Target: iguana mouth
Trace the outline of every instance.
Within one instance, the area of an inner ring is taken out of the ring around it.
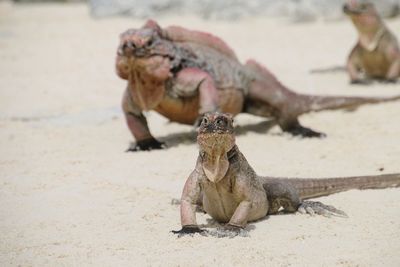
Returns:
[[[235,143],[234,132],[228,129],[222,129],[214,127],[209,127],[205,129],[199,129],[199,131],[197,139],[200,146],[204,148],[220,149],[224,149],[228,151],[232,148]]]
[[[215,153],[226,153],[232,149],[235,145],[235,138],[234,134],[230,133],[214,132],[216,133],[206,133],[198,134],[197,139],[198,144],[201,150],[210,153],[214,154]]]
[[[144,48],[137,48],[136,50],[135,48],[133,55],[134,53],[134,56],[139,58],[146,57],[146,56],[149,57],[149,56],[147,52]]]

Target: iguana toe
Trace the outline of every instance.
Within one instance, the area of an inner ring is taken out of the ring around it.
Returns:
[[[304,214],[311,214],[309,215],[313,216],[316,214],[321,215],[327,217],[335,216],[347,218],[348,217],[346,213],[330,205],[326,205],[320,202],[316,201],[303,201],[298,208],[298,212]]]

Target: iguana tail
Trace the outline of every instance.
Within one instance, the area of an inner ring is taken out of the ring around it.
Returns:
[[[287,88],[279,82],[277,78],[266,68],[264,66],[253,60],[248,60],[245,65],[246,69],[253,73],[261,84],[265,89],[261,95],[265,98],[265,102],[269,103],[273,106],[279,106],[283,103],[287,103],[290,102],[294,114],[299,115],[313,111],[344,109],[349,108],[347,109],[355,108],[361,105],[378,103],[398,100],[400,99],[400,95],[389,97],[360,97],[338,96],[306,95],[307,94],[296,93]]]
[[[356,108],[361,105],[379,103],[400,100],[400,95],[398,95],[387,97],[358,97],[336,96],[326,96],[312,95],[298,94],[299,99],[298,101],[301,110],[301,114],[306,113],[313,111],[331,110],[340,109],[349,109]]]
[[[381,189],[393,187],[400,187],[400,173],[395,173],[393,174],[389,174],[369,176],[361,176],[349,177],[335,178],[317,179],[287,178],[287,181],[296,187],[302,200],[312,198],[324,196],[353,189],[357,189],[361,190],[368,189]]]
[[[342,72],[346,71],[346,67],[344,66],[331,66],[329,67],[313,69],[310,70],[309,73],[314,74],[323,74],[327,73]]]

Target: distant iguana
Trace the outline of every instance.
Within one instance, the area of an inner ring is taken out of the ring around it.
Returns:
[[[244,65],[239,62],[234,52],[220,39],[210,34],[196,31],[192,31],[176,26],[162,28],[154,21],[149,20],[142,28],[128,30],[121,34],[119,47],[117,52],[116,65],[117,72],[120,77],[128,81],[123,100],[123,109],[129,129],[137,141],[136,145],[130,151],[157,149],[164,148],[163,144],[154,138],[151,134],[143,111],[154,110],[173,121],[188,124],[194,124],[205,112],[216,111],[227,112],[235,115],[244,112],[265,117],[275,118],[279,126],[285,131],[306,137],[318,137],[324,134],[302,126],[297,119],[300,115],[309,112],[329,109],[352,108],[362,104],[379,102],[399,99],[400,96],[384,98],[345,97],[306,95],[293,92],[279,82],[271,72],[253,60],[249,60]]]
[[[351,19],[358,32],[359,38],[357,43],[350,53],[347,63],[347,70],[350,76],[351,83],[368,83],[370,79],[376,79],[388,82],[396,82],[400,74],[400,50],[397,39],[388,29],[378,14],[373,4],[365,1],[351,0],[344,5],[343,10]]]
[[[298,212],[313,214],[347,216],[344,212],[319,202],[305,201],[306,199],[328,195],[352,189],[369,189],[393,187],[400,187],[400,173],[371,176],[365,176],[341,178],[309,179],[263,177],[258,176],[235,144],[235,140],[232,115],[217,113],[205,114],[199,128],[197,139],[200,151],[195,168],[187,180],[182,193],[180,210],[182,230],[172,232],[180,235],[198,233],[206,234],[204,230],[199,228],[196,222],[195,210],[198,203],[202,203],[202,207],[207,214],[220,223],[226,223],[224,227],[217,232],[217,236],[233,236],[241,232],[248,222],[254,221],[262,218],[269,214],[276,214],[282,207],[285,212]]]

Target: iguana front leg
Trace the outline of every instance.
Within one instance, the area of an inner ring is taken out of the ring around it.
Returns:
[[[389,69],[388,73],[386,77],[386,81],[389,82],[396,82],[398,78],[400,75],[400,58],[398,59],[392,63]]]
[[[182,193],[180,210],[181,216],[181,223],[182,227],[181,230],[176,231],[174,229],[171,233],[178,234],[178,238],[184,235],[198,233],[205,234],[205,230],[200,229],[196,221],[196,213],[195,215],[198,199],[201,193],[201,188],[199,183],[199,179],[200,173],[196,170],[194,170],[189,177],[186,182]]]
[[[348,73],[350,77],[350,83],[353,84],[367,84],[370,82],[369,81],[361,77],[360,68],[361,70],[360,57],[358,50],[360,49],[358,45],[353,48],[348,58],[346,66]]]
[[[265,216],[268,210],[266,195],[261,188],[261,194],[255,190],[254,183],[253,179],[244,175],[240,175],[236,177],[234,188],[233,187],[232,191],[238,198],[242,199],[239,203],[234,212],[228,223],[210,234],[217,237],[228,237],[232,238],[239,235],[242,236],[248,236],[248,232],[245,228],[249,220],[251,212],[257,211],[261,209],[264,210],[265,208]]]
[[[190,97],[194,95],[198,92],[199,96],[199,108],[198,112],[199,116],[195,123],[195,126],[198,126],[201,120],[203,114],[210,112],[214,112],[219,110],[219,98],[218,91],[216,87],[213,79],[208,73],[201,70],[197,68],[186,68],[177,73],[174,83],[173,89],[177,95],[184,97]]]
[[[246,61],[246,67],[255,73],[256,73],[259,78],[255,80],[250,84],[248,97],[254,100],[263,102],[266,106],[270,106],[272,115],[277,118],[277,122],[282,130],[296,136],[309,137],[322,137],[326,136],[322,133],[317,132],[309,128],[303,127],[299,122],[297,118],[302,112],[298,112],[301,108],[297,102],[297,95],[282,84],[279,81],[269,70],[260,64],[253,60]]]
[[[239,228],[243,229],[246,225],[248,220],[250,211],[252,206],[251,202],[247,200],[245,200],[241,202],[240,203],[236,209],[228,224],[227,223],[228,228]]]
[[[223,238],[227,237],[232,238],[239,235],[244,237],[248,237],[248,232],[244,229],[247,224],[250,212],[253,204],[249,201],[244,200],[239,204],[229,222],[221,228],[217,229],[214,231],[208,233],[211,235],[219,238]]]
[[[393,46],[393,45],[386,49],[386,56],[390,61],[390,59],[394,59],[391,65],[390,66],[386,76],[386,80],[389,82],[396,82],[396,81],[400,76],[400,50],[397,46]]]
[[[151,134],[148,127],[147,121],[145,117],[137,106],[133,102],[131,96],[130,98],[129,89],[127,89],[124,94],[122,103],[122,107],[126,120],[128,127],[135,139],[136,143],[133,147],[129,147],[126,151],[140,151],[145,150],[160,149],[165,148],[165,144],[155,139]]]

